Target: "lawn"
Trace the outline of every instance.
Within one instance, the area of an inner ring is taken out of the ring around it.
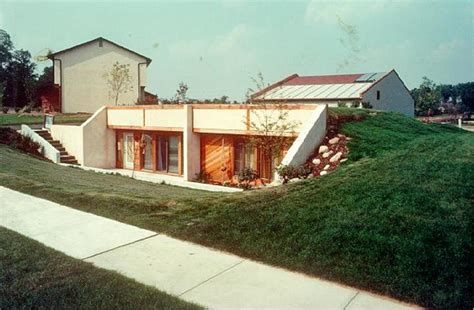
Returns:
[[[7,125],[30,124],[43,124],[43,119],[42,115],[20,114],[0,114],[0,125]],[[56,124],[77,123],[81,123],[88,119],[92,115],[85,113],[76,113],[72,114],[60,114],[56,115],[54,120]]]
[[[0,145],[0,184],[27,193],[145,228],[291,269],[434,308],[472,308],[472,231],[474,196],[474,134],[448,126],[433,124],[427,125],[394,113],[369,113],[363,110],[335,109],[330,111],[331,116],[359,113],[365,120],[345,124],[341,131],[353,139],[349,142],[350,159],[334,172],[328,175],[277,188],[233,194],[210,193],[142,182],[124,177],[98,174],[56,165],[41,161]]]
[[[0,309],[143,309],[201,309],[201,307],[181,301],[177,298],[113,272],[97,268],[90,263],[74,259],[10,230],[0,227]]]

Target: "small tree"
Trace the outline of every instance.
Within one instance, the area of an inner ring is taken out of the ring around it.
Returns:
[[[187,100],[187,92],[189,88],[187,84],[183,82],[180,82],[177,90],[175,96],[175,102],[179,104],[185,104]]]
[[[441,98],[441,93],[439,87],[431,80],[426,77],[423,77],[423,80],[419,88],[411,90],[411,94],[415,101],[415,111],[417,115],[426,115],[430,109],[433,111],[438,109],[440,104]]]
[[[117,105],[120,95],[128,92],[133,90],[132,81],[130,71],[129,64],[120,64],[118,61],[113,64],[111,71],[105,72],[103,76],[107,83],[109,90],[109,98],[114,99],[115,106]]]
[[[247,94],[247,102],[254,104],[250,108],[250,120],[246,122],[247,127],[253,134],[249,136],[247,143],[251,146],[258,148],[264,157],[268,160],[272,160],[279,157],[282,150],[286,148],[292,141],[296,129],[300,124],[299,122],[290,120],[289,116],[288,107],[284,101],[268,102],[265,99],[254,102],[252,99],[251,94],[262,90],[265,86],[263,76],[260,72],[253,80],[256,86],[256,90],[249,88]]]

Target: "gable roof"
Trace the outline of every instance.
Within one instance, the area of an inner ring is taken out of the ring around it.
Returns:
[[[254,101],[279,100],[291,101],[330,100],[359,99],[365,91],[384,77],[388,73],[360,73],[358,74],[322,75],[316,76],[301,76],[294,74],[257,92],[250,97]]]
[[[105,41],[120,48],[146,59],[148,65],[152,62],[151,58],[149,58],[134,51],[129,49],[109,40],[102,37],[98,37],[98,38],[79,44],[50,54],[48,56],[49,59],[54,59],[54,55],[55,56],[69,51],[89,44],[98,41]]]

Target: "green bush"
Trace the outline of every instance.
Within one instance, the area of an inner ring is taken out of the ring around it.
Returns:
[[[258,175],[257,171],[251,168],[247,167],[243,168],[238,172],[238,181],[241,182],[249,182],[254,181],[257,179]]]
[[[308,177],[312,172],[312,169],[310,165],[305,164],[303,165],[298,166],[288,165],[282,165],[278,166],[276,170],[281,178],[283,179],[283,183],[287,183],[290,180],[294,178],[304,179]]]
[[[238,179],[238,186],[241,188],[246,189],[250,189],[252,186],[251,182],[255,181],[258,177],[258,175],[257,171],[251,168],[247,167],[245,167],[240,170],[237,175]]]
[[[354,101],[351,103],[351,107],[354,108],[359,108],[360,106],[360,102],[358,101]]]
[[[23,136],[14,130],[10,128],[5,127],[0,129],[0,143],[8,145],[13,148],[15,148],[34,155],[38,156],[42,156],[40,149],[41,148],[39,144],[33,141],[28,137]]]
[[[371,109],[374,107],[369,103],[371,102],[362,102],[362,107],[365,109]]]
[[[344,102],[338,101],[337,104],[338,107],[347,107],[346,103]]]

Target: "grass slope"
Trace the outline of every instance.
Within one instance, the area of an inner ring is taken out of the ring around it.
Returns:
[[[394,113],[370,113],[360,110],[336,109],[331,111],[332,115],[358,113],[366,117],[364,121],[344,124],[342,131],[353,139],[349,142],[350,160],[333,173],[322,178],[312,179],[278,188],[240,194],[216,194],[147,183],[116,176],[101,175],[39,161],[5,147],[0,147],[0,184],[18,190],[149,229],[162,232],[291,269],[298,270],[430,307],[445,308],[466,308],[472,304],[472,227],[474,196],[474,135],[451,127],[424,124]]]
[[[44,118],[40,115],[18,114],[0,114],[0,125],[8,125],[31,124],[42,124]],[[55,124],[77,123],[81,123],[88,119],[92,115],[88,114],[83,114],[80,113],[76,114],[59,114],[55,116]]]
[[[200,307],[187,303],[160,291],[127,278],[116,273],[97,268],[87,263],[68,257],[37,242],[4,228],[0,227],[0,309],[107,309],[201,309]]]

